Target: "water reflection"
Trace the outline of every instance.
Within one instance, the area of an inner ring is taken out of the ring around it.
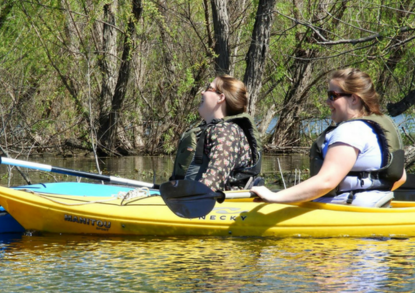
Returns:
[[[5,233],[0,233],[0,244],[7,244],[12,243],[18,241],[22,239],[23,235],[22,233],[9,233],[11,234]]]
[[[138,180],[148,182],[155,182],[159,183],[167,181],[170,176],[173,169],[173,165],[174,157],[168,156],[148,157],[150,156],[134,156],[130,157],[122,157],[100,158],[99,161],[101,170],[104,174]],[[308,155],[295,154],[297,155],[271,156],[263,156],[262,173],[267,175],[271,173],[279,173],[278,160],[283,171],[289,171],[297,169],[303,170],[308,168]],[[32,158],[30,161],[54,166],[64,168],[96,173],[97,169],[95,163],[95,159],[91,157],[65,158],[46,157],[48,158]],[[76,177],[53,173],[43,172],[30,169],[22,168],[25,173],[29,176],[33,183],[40,183],[62,181],[75,181]],[[0,165],[0,185],[4,186],[8,186],[9,182],[8,174],[8,166],[4,165]],[[16,168],[13,168],[10,186],[14,186],[26,184],[21,175],[17,172]],[[82,179],[83,183],[91,181],[86,179]],[[152,174],[156,174],[155,178]]]
[[[86,292],[91,290],[106,292],[120,291],[159,292],[293,292],[362,292],[389,291],[412,292],[414,288],[414,266],[415,242],[410,240],[334,239],[280,239],[246,238],[194,238],[180,237],[158,238],[151,237],[129,238],[102,238],[89,236],[53,235],[25,237],[10,243],[0,243],[3,252],[0,258],[2,289],[6,292],[28,289],[33,290]]]

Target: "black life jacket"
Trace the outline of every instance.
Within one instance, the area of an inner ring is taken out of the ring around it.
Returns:
[[[193,159],[194,155],[196,151],[197,143],[201,135],[208,126],[206,121],[202,121],[198,126],[187,130],[184,132],[179,142],[175,159],[174,164],[173,171],[172,175],[169,180],[181,180],[185,177],[187,170]]]
[[[250,115],[243,113],[238,115],[228,116],[223,119],[215,119],[210,123],[203,122],[196,127],[185,132],[180,140],[172,174],[170,180],[180,179],[199,180],[206,171],[209,163],[209,158],[204,152],[205,141],[207,129],[212,126],[223,121],[235,123],[242,128],[250,146],[252,152],[253,166],[237,168],[231,171],[226,183],[226,187],[237,186],[243,188],[250,179],[254,179],[261,172],[261,156],[259,140],[259,134]]]
[[[319,172],[323,163],[323,156],[322,149],[326,134],[333,130],[343,123],[348,123],[354,121],[362,121],[372,128],[377,135],[382,155],[382,166],[379,170],[369,171],[351,171],[346,176],[357,176],[362,183],[364,179],[369,178],[374,182],[373,187],[365,190],[391,190],[394,183],[401,179],[404,169],[404,153],[401,140],[397,130],[391,118],[385,115],[372,115],[346,121],[334,126],[329,126],[317,139],[313,144],[310,151],[310,175],[313,176]],[[336,196],[339,192],[337,187],[325,196]],[[351,195],[358,190],[351,190]]]

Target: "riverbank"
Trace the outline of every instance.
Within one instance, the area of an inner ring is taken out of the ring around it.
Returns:
[[[17,158],[26,157],[24,158],[53,157],[69,158],[76,157],[95,157],[94,150],[90,148],[80,147],[73,145],[64,148],[58,147],[33,148],[27,151],[22,151],[21,149],[9,148],[3,148],[10,157]],[[282,147],[270,144],[263,146],[263,152],[270,155],[289,154],[308,154],[311,146],[304,146]],[[110,156],[114,157],[133,156],[168,156],[175,155],[175,151],[170,153],[161,150],[150,152],[142,147],[137,149],[131,150],[127,153],[115,153],[97,156]],[[0,152],[0,156],[5,156],[5,152]]]

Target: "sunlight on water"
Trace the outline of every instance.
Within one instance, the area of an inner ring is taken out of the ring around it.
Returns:
[[[1,237],[0,242],[0,259],[2,292],[10,292],[24,290],[63,292],[205,292],[384,292],[414,292],[415,240],[331,239],[289,239],[243,238],[104,238],[90,236],[56,235],[41,236]]]

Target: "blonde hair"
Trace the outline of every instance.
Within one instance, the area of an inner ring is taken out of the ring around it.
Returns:
[[[346,93],[354,94],[358,96],[362,101],[364,114],[367,115],[371,114],[382,115],[380,109],[379,96],[376,91],[373,84],[372,80],[368,74],[358,69],[354,68],[348,68],[336,71],[331,75],[330,80],[336,80],[340,88]]]
[[[236,115],[241,113],[246,112],[248,103],[248,93],[246,88],[243,82],[231,76],[228,75],[216,76],[216,89],[225,95],[226,109],[226,116]]]

